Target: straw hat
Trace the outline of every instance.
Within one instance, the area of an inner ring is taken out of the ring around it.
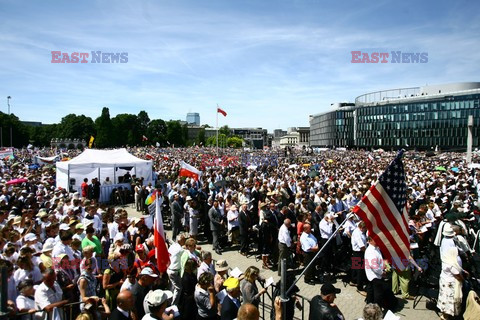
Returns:
[[[215,269],[218,272],[225,271],[229,269],[229,266],[226,260],[220,260],[216,262]]]

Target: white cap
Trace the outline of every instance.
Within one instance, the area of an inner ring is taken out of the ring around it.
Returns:
[[[89,226],[94,224],[94,221],[92,220],[86,219],[82,220],[85,222],[83,223],[85,228]]]
[[[162,305],[165,301],[173,297],[173,295],[171,291],[156,289],[158,290],[151,291],[146,295],[145,299],[146,305],[150,307],[154,307]]]
[[[48,241],[50,242],[44,244],[42,251],[42,253],[49,252],[47,251],[52,251],[54,247],[54,243],[52,241]]]
[[[114,242],[121,241],[123,242],[124,241],[124,237],[122,233],[117,233],[114,238]]]
[[[33,241],[37,240],[37,236],[36,235],[32,233],[28,233],[24,238],[25,241]]]
[[[146,267],[141,271],[140,275],[147,275],[155,278],[159,276],[158,275],[154,273],[152,269],[150,267]]]
[[[70,230],[70,228],[68,224],[64,223],[62,223],[61,225],[60,223],[59,230],[63,230],[66,231]]]

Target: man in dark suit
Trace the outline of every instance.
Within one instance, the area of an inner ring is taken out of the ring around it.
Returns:
[[[134,297],[130,291],[126,290],[121,292],[120,292],[117,297],[117,308],[113,310],[109,318],[109,319],[114,320],[127,320],[132,318],[130,313],[134,306],[135,301]]]
[[[240,308],[240,303],[239,298],[241,294],[240,290],[239,281],[238,279],[231,277],[224,281],[223,285],[225,286],[227,292],[227,296],[225,296],[221,304],[221,320],[232,320],[237,318],[238,309]]]
[[[247,212],[247,204],[245,203],[243,204],[242,204],[240,209],[238,218],[239,224],[240,241],[241,243],[240,253],[243,255],[247,255],[248,251],[248,242],[249,222],[249,218]]]
[[[258,222],[258,217],[259,203],[261,199],[261,197],[258,184],[255,184],[251,192],[251,203],[252,207],[251,210],[253,219],[252,220],[252,225],[257,224]]]
[[[181,220],[183,217],[183,208],[181,204],[180,203],[179,196],[180,195],[176,194],[174,196],[174,200],[171,205],[172,223],[172,239],[176,239],[176,237],[180,232],[181,227],[182,223]]]
[[[219,205],[218,200],[214,200],[213,205],[210,209],[208,213],[208,215],[210,222],[210,229],[212,233],[213,241],[212,240],[212,245],[216,253],[220,255],[221,253],[221,249],[219,243],[219,238],[221,231],[223,227],[223,220],[222,215],[219,208],[218,207]]]

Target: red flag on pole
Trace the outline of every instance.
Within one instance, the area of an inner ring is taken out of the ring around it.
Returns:
[[[402,161],[403,149],[390,164],[385,171],[379,178],[377,182],[372,186],[359,203],[353,210],[366,224],[369,234],[375,241],[379,247],[384,257],[390,261],[394,267],[400,270],[404,270],[407,265],[410,254],[410,245],[408,229],[408,215],[406,206],[407,202],[407,190],[405,180],[405,174]]]
[[[227,113],[222,109],[218,107],[217,108],[217,113],[221,113],[225,118],[227,115]]]
[[[155,253],[157,261],[158,270],[161,272],[165,272],[170,264],[170,258],[166,244],[164,231],[163,224],[163,220],[161,210],[161,205],[163,201],[162,195],[158,191],[154,191],[158,193],[155,200],[155,210],[154,233],[154,239]]]

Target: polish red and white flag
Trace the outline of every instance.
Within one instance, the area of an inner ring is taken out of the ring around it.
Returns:
[[[221,113],[225,118],[227,115],[226,111],[225,111],[222,109],[218,107],[217,108],[217,113]]]
[[[154,232],[154,238],[155,254],[157,261],[157,267],[160,272],[165,272],[170,264],[170,256],[167,247],[165,239],[165,234],[163,224],[163,220],[161,210],[161,206],[163,202],[163,195],[158,191],[154,191],[157,192],[155,200],[155,209]]]
[[[201,177],[202,173],[203,172],[190,165],[182,161],[180,163],[181,167],[180,169],[179,176],[190,177],[196,179],[194,180],[198,180]]]

